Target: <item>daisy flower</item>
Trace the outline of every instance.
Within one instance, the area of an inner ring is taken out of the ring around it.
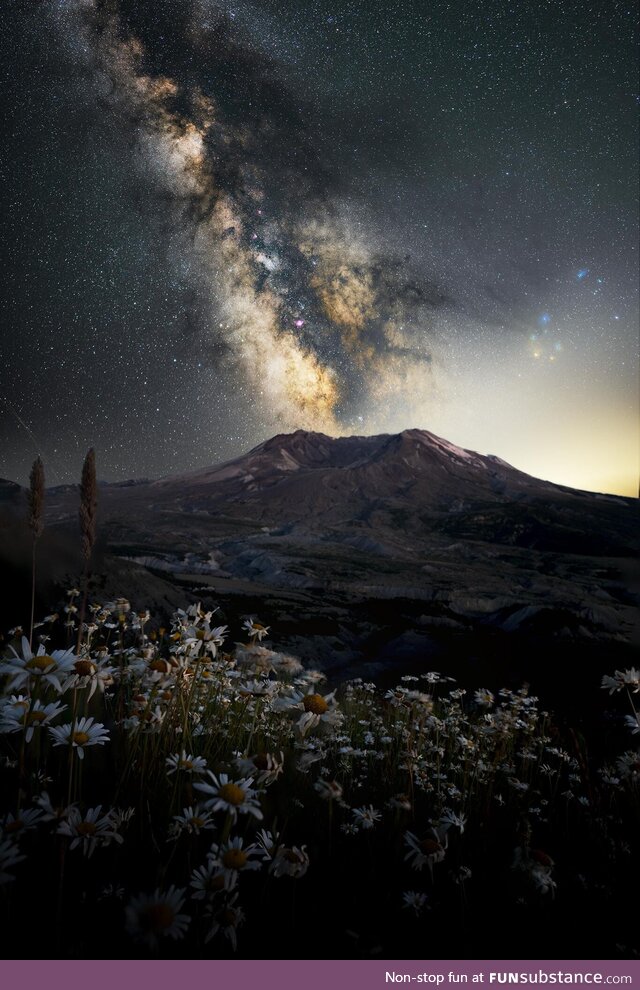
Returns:
[[[32,705],[25,708],[22,702],[17,703],[4,709],[1,731],[6,732],[14,732],[25,729],[25,743],[31,742],[36,729],[49,724],[55,717],[63,712],[67,706],[61,705],[58,701],[45,705],[37,699]]]
[[[452,826],[458,828],[461,835],[464,831],[467,818],[463,815],[457,815],[451,809],[446,809],[440,820],[440,825],[448,828]]]
[[[137,941],[145,943],[151,950],[156,950],[161,939],[168,937],[177,940],[183,938],[190,922],[190,916],[180,913],[184,903],[184,888],[178,889],[173,885],[165,892],[157,888],[153,894],[138,894],[125,909],[125,926],[127,933]]]
[[[483,707],[491,707],[495,700],[495,698],[491,691],[483,688],[476,691],[474,697],[476,704]]]
[[[252,679],[244,681],[238,688],[238,694],[242,697],[264,697],[270,699],[279,691],[279,685],[277,681],[262,677],[259,679]]]
[[[276,699],[273,706],[274,710],[292,712],[298,711],[302,713],[296,724],[297,729],[302,737],[312,729],[322,725],[334,729],[342,720],[342,716],[337,708],[335,700],[335,691],[324,696],[311,690],[306,693],[296,691],[289,697]]]
[[[284,755],[281,750],[278,755],[267,753],[260,753],[248,758],[242,757],[237,757],[235,763],[240,773],[252,774],[257,776],[257,780],[258,786],[267,786],[275,781],[282,772],[284,768]]]
[[[166,758],[165,763],[168,777],[177,771],[192,775],[200,775],[204,773],[207,767],[207,761],[202,757],[190,755],[183,749],[181,753],[173,754]]]
[[[308,869],[310,861],[306,849],[306,844],[301,847],[279,847],[271,864],[269,872],[275,877],[286,876],[294,878],[300,878],[305,875]]]
[[[625,716],[625,722],[628,729],[634,734],[640,733],[640,713],[636,713],[632,716],[628,715]]]
[[[173,817],[174,824],[170,829],[172,836],[176,836],[185,831],[190,834],[194,834],[198,835],[202,830],[211,830],[215,827],[210,813],[204,809],[201,805],[197,805],[195,808],[191,806],[184,808],[182,815],[177,815]]]
[[[236,837],[221,845],[213,845],[208,855],[208,860],[225,879],[225,888],[229,889],[235,885],[240,872],[260,870],[262,863],[262,850],[254,843],[243,849],[243,837]]]
[[[192,871],[190,885],[193,890],[191,897],[195,900],[210,900],[223,891],[229,892],[234,889],[237,881],[237,872],[235,877],[227,876],[221,871],[215,859],[208,858],[206,863]]]
[[[257,843],[260,849],[262,855],[265,860],[271,860],[276,852],[279,837],[274,835],[270,830],[260,829],[256,835]]]
[[[261,641],[267,634],[270,628],[259,623],[254,617],[251,617],[246,619],[243,624],[242,628],[247,631],[251,639]]]
[[[54,747],[71,744],[78,752],[79,759],[84,759],[84,748],[95,745],[102,745],[109,741],[109,734],[102,723],[94,723],[93,717],[86,718],[84,717],[73,723],[49,728],[49,733],[54,740]]]
[[[414,910],[416,916],[420,914],[427,900],[427,895],[423,893],[414,891],[403,892],[403,907]]]
[[[354,823],[364,830],[371,830],[377,822],[381,820],[381,813],[373,808],[372,805],[352,809],[352,814],[354,818]]]
[[[0,823],[0,832],[4,835],[15,835],[29,830],[35,828],[39,821],[43,820],[42,812],[40,808],[22,810],[14,816],[11,812],[7,813]]]
[[[91,700],[96,690],[103,694],[105,689],[113,684],[116,668],[108,665],[108,657],[101,659],[94,659],[88,656],[83,656],[78,658],[74,658],[71,672],[62,685],[62,691],[66,692],[72,688],[82,688],[89,687],[87,698]]]
[[[43,812],[41,821],[46,822],[65,819],[77,805],[74,803],[66,807],[60,806],[54,807],[48,792],[44,791],[36,798],[34,802]]]
[[[70,851],[81,845],[83,854],[89,859],[97,846],[107,846],[113,841],[122,844],[123,838],[117,831],[112,812],[100,816],[102,805],[96,807],[91,808],[83,815],[77,807],[72,808],[66,818],[59,823],[56,833],[71,838]]]
[[[623,671],[616,670],[613,677],[606,675],[602,678],[601,688],[608,689],[610,694],[622,690],[626,688],[634,693],[640,692],[640,672],[634,668]]]
[[[414,869],[421,871],[426,864],[431,871],[433,864],[444,860],[447,843],[445,834],[443,843],[437,830],[432,828],[427,833],[424,839],[420,840],[417,836],[407,830],[403,839],[408,850],[404,858]]]
[[[227,774],[223,773],[217,776],[207,769],[206,773],[210,779],[211,783],[201,781],[195,782],[193,786],[207,797],[205,807],[213,812],[223,810],[230,814],[232,821],[236,822],[238,813],[251,814],[260,821],[263,817],[256,792],[251,787],[254,778],[242,779],[234,782],[230,781]]]
[[[640,752],[627,751],[617,758],[616,765],[617,771],[623,779],[627,779],[634,780],[640,777]]]
[[[237,951],[237,928],[244,922],[245,916],[243,910],[237,905],[238,894],[234,893],[220,909],[211,904],[206,913],[213,920],[205,939],[206,944],[220,931],[230,941],[234,951]]]
[[[54,651],[50,654],[45,653],[45,646],[41,644],[36,654],[32,653],[28,640],[24,635],[21,642],[22,648],[22,656],[18,655],[13,648],[9,646],[13,657],[0,664],[0,674],[5,674],[9,676],[8,686],[10,690],[18,689],[39,683],[49,684],[60,694],[62,690],[61,678],[69,673],[75,658],[71,649],[65,651],[61,650]]]

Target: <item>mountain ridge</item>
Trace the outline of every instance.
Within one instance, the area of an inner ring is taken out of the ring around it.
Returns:
[[[450,657],[462,650],[511,651],[504,637],[521,636],[517,650],[539,648],[559,658],[573,642],[577,659],[587,643],[626,650],[640,635],[637,622],[638,587],[631,558],[640,547],[636,499],[575,490],[529,476],[496,457],[461,448],[427,431],[407,430],[397,434],[334,438],[307,431],[275,435],[237,458],[191,472],[157,479],[99,484],[98,527],[101,561],[96,567],[95,595],[121,594],[158,608],[181,599],[185,585],[214,603],[263,615],[278,629],[281,645],[328,669],[360,671],[364,662],[385,668],[397,662],[417,664],[443,650]],[[55,567],[78,542],[78,486],[47,489],[45,535]],[[0,523],[8,542],[22,526],[25,583],[32,554],[23,488],[0,485]]]

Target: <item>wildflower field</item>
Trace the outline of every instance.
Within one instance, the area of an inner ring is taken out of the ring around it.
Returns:
[[[1,660],[0,874],[3,933],[13,955],[46,958],[228,957],[273,958],[458,958],[634,955],[637,927],[628,906],[637,897],[639,753],[631,745],[640,728],[633,704],[640,676],[633,668],[603,677],[603,699],[630,702],[620,751],[607,763],[592,766],[586,744],[570,731],[563,734],[528,691],[464,691],[445,674],[425,671],[386,691],[356,679],[329,690],[321,674],[265,645],[269,630],[254,619],[245,620],[243,641],[228,649],[228,629],[196,603],[176,613],[166,629],[123,599],[90,605],[79,629],[79,590],[71,590],[64,609],[34,627],[32,642],[17,629]]]

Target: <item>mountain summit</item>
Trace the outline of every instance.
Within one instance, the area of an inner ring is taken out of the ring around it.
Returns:
[[[486,635],[488,655],[497,647],[490,631],[536,633],[545,644],[592,641],[625,644],[632,634],[637,597],[630,582],[632,554],[638,549],[637,500],[577,491],[528,476],[498,458],[467,450],[417,428],[393,435],[338,437],[303,431],[275,436],[239,457],[211,467],[159,480],[100,485],[99,537],[106,554],[96,594],[111,592],[166,603],[176,592],[175,582],[195,581],[200,596],[205,582],[216,602],[269,616],[284,647],[335,669],[360,664],[364,655],[383,666],[400,658],[431,656],[436,641],[457,652],[459,635],[472,637],[466,647],[473,652]],[[47,491],[47,538],[76,545],[78,488],[67,486]],[[0,487],[8,534],[24,511],[24,491]]]
[[[452,539],[572,553],[628,555],[637,544],[634,500],[577,491],[529,476],[496,457],[465,450],[427,431],[412,429],[393,435],[330,437],[320,433],[302,431],[274,436],[238,458],[207,468],[154,481],[102,485],[100,501],[101,526],[111,544],[123,549],[149,547],[191,553],[230,537],[270,534],[272,538],[296,535],[297,540],[369,541],[394,556],[400,546],[426,550],[437,539]],[[66,518],[76,520],[75,492],[68,487],[49,491],[47,498],[50,515],[63,525]]]

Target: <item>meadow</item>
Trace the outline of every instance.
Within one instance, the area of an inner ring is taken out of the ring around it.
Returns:
[[[602,718],[586,735],[570,708],[557,716],[527,689],[461,688],[446,671],[416,670],[391,687],[356,678],[329,685],[324,674],[274,647],[278,635],[254,615],[220,625],[218,611],[194,601],[165,620],[123,598],[95,602],[89,595],[89,571],[96,530],[95,460],[89,451],[80,487],[80,532],[85,575],[50,614],[35,622],[36,550],[43,527],[44,475],[40,461],[33,464],[27,521],[33,536],[33,580],[29,627],[8,629],[0,652],[0,919],[8,957],[48,959],[193,958],[307,959],[634,958],[639,954],[636,912],[639,848],[640,721],[636,704],[640,673],[634,668],[605,673],[601,678]]]
[[[357,678],[328,691],[322,674],[266,644],[270,630],[253,617],[244,621],[244,640],[228,648],[228,631],[197,603],[176,612],[166,629],[124,599],[87,605],[85,620],[79,625],[80,589],[71,589],[62,610],[35,624],[32,640],[16,628],[0,663],[1,810],[0,877],[5,944],[44,958],[212,957],[305,958],[544,956],[569,949],[634,955],[634,926],[626,906],[636,895],[639,754],[632,744],[640,729],[634,702],[640,676],[634,669],[603,675],[603,698],[630,704],[613,734],[626,748],[594,767],[584,738],[562,729],[527,690],[465,691],[440,671],[407,675],[387,691]]]

